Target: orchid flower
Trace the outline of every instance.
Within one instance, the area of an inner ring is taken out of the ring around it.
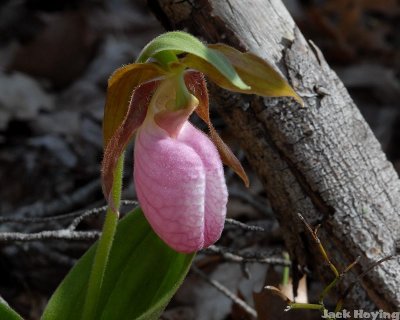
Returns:
[[[157,37],[144,48],[136,63],[122,67],[113,74],[109,81],[103,128],[105,149],[102,171],[103,192],[109,204],[117,213],[118,209],[112,198],[114,174],[118,161],[136,132],[134,155],[134,180],[139,203],[149,223],[160,238],[176,251],[188,253],[197,251],[214,243],[219,239],[224,225],[228,195],[222,162],[231,167],[242,179],[247,187],[249,181],[240,163],[212,126],[209,115],[209,105],[207,87],[203,74],[220,86],[235,92],[268,96],[293,96],[298,102],[302,101],[280,74],[262,59],[250,53],[244,53],[225,45],[220,44],[207,46],[189,34],[181,32],[170,32]],[[188,120],[193,111],[209,126],[209,136],[194,127]]]

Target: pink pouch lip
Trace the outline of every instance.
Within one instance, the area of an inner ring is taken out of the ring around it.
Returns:
[[[139,202],[143,209],[145,215],[155,231],[167,244],[177,251],[187,253],[197,251],[212,244],[218,240],[223,228],[226,212],[226,205],[228,196],[223,171],[222,163],[216,148],[209,138],[187,121],[184,122],[176,138],[172,137],[155,123],[155,121],[145,121],[137,134],[135,149],[134,178]]]

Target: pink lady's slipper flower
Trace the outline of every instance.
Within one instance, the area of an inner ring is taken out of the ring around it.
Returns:
[[[134,171],[135,185],[139,202],[146,217],[156,233],[168,244],[177,251],[184,252],[194,252],[212,244],[219,239],[224,225],[228,195],[221,158],[213,142],[203,133],[194,127],[188,120],[190,114],[198,104],[198,100],[192,96],[192,105],[181,111],[171,111],[165,110],[165,94],[173,90],[167,83],[162,84],[152,99],[148,109],[146,118],[137,133],[134,156]]]
[[[114,206],[112,195],[114,171],[118,161],[132,137],[136,133],[134,156],[134,179],[139,203],[149,223],[160,238],[176,251],[188,253],[197,251],[214,243],[219,239],[224,225],[228,195],[222,162],[230,166],[248,186],[248,179],[240,163],[221,139],[210,122],[207,89],[203,75],[193,69],[204,72],[217,84],[232,91],[265,95],[290,95],[300,100],[283,78],[261,59],[248,53],[243,53],[224,45],[206,46],[190,35],[180,32],[171,32],[158,37],[143,50],[138,63],[128,65],[117,70],[110,79],[104,118],[104,138],[106,146],[102,169],[103,191],[110,205]],[[194,111],[209,125],[210,137],[198,130],[187,120]],[[176,54],[187,53],[178,59]],[[156,61],[146,61],[153,57]]]
[[[139,86],[134,92],[128,112],[122,124],[111,139],[106,153],[113,156],[104,160],[103,169],[113,167],[106,161],[116,161],[135,130],[136,132],[134,155],[134,180],[140,206],[153,229],[164,242],[177,251],[187,253],[197,251],[214,243],[219,239],[224,225],[228,195],[221,158],[220,154],[247,182],[247,178],[239,162],[219,137],[209,121],[208,110],[208,96],[204,79],[199,72],[188,71],[183,74],[185,84],[197,97],[191,93],[187,93],[186,104],[175,111],[175,101],[178,88],[175,76],[149,82]],[[187,119],[195,109],[209,124],[213,141],[205,134],[193,126]]]

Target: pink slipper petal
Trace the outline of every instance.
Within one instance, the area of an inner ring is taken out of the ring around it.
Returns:
[[[136,140],[134,158],[134,176],[137,195],[145,215],[155,231],[166,243],[179,252],[195,252],[217,241],[221,234],[226,213],[227,191],[221,160],[215,147],[208,137],[186,121],[175,138],[170,137],[167,131],[161,128],[151,119],[147,119],[139,130]]]

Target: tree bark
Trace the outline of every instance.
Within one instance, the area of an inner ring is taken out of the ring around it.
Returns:
[[[203,0],[195,1],[149,0],[149,5],[167,29],[185,29],[211,43],[224,42],[243,51],[251,51],[275,65],[304,100],[304,108],[288,98],[265,98],[232,94],[211,85],[212,98],[217,102],[217,108],[242,145],[252,166],[262,180],[273,208],[282,227],[286,244],[298,265],[307,266],[319,271],[329,282],[333,277],[298,217],[298,211],[313,225],[320,224],[319,237],[335,264],[343,268],[361,255],[360,262],[345,278],[339,291],[343,292],[346,286],[373,263],[385,256],[395,254],[400,236],[400,182],[397,174],[383,152],[380,145],[338,77],[329,67],[320,51],[312,42],[308,43],[299,31],[290,15],[280,0]],[[350,308],[361,308],[368,310],[379,308],[389,311],[400,310],[400,260],[398,255],[372,269],[353,289],[345,304]]]

